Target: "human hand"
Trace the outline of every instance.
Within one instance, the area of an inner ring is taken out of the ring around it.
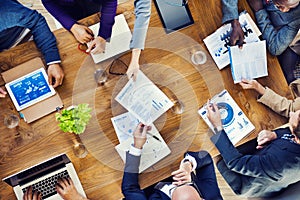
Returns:
[[[262,130],[258,135],[257,140],[258,144],[256,148],[256,149],[260,149],[264,148],[264,147],[266,144],[267,143],[277,138],[277,137],[276,133],[268,130]]]
[[[64,76],[64,73],[62,69],[59,64],[55,63],[56,64],[52,64],[48,66],[48,71],[47,69],[48,75],[48,80],[49,84],[53,86],[54,88],[62,84]],[[54,78],[54,83],[53,81]]]
[[[92,40],[89,45],[90,45],[89,48],[85,51],[88,53],[90,52],[94,54],[104,53],[105,52],[106,40],[99,36],[98,36]]]
[[[191,182],[191,178],[192,166],[191,162],[182,162],[178,170],[172,172],[171,174],[173,177],[174,182],[171,184],[178,185],[176,186],[183,184],[187,182]]]
[[[230,37],[230,45],[237,45],[241,48],[242,48],[244,41],[244,33],[238,20],[236,19],[234,19],[231,23],[232,31]]]
[[[132,52],[131,60],[128,68],[127,72],[126,72],[128,79],[133,78],[133,81],[136,81],[137,75],[138,72],[140,67],[139,64],[139,59],[141,51],[140,49],[133,49]]]
[[[289,122],[291,132],[294,133],[297,128],[299,124],[300,116],[300,110],[299,110],[295,112],[291,112],[289,113],[290,117]]]
[[[70,30],[73,34],[77,41],[83,44],[88,42],[92,40],[93,40],[94,35],[93,34],[92,30],[87,27],[83,25],[78,24],[74,24],[71,28]]]
[[[57,184],[56,185],[56,190],[59,195],[65,200],[87,200],[87,198],[85,198],[81,195],[80,195],[75,187],[74,183],[73,182],[70,178],[63,178],[59,179]]]
[[[207,104],[207,116],[210,122],[211,122],[214,127],[218,127],[222,126],[221,115],[219,110],[216,104],[215,103],[213,104],[210,103],[208,99]]]
[[[41,200],[42,198],[42,197],[41,193],[37,192],[38,191],[33,191],[31,185],[26,191],[24,194],[23,199],[24,200]]]
[[[242,82],[238,83],[242,86],[243,89],[253,89],[259,93],[261,95],[263,95],[264,94],[266,89],[261,84],[255,80],[250,80],[242,79]]]
[[[0,98],[4,98],[5,97],[7,93],[4,89],[0,87]]]
[[[147,139],[147,138],[146,134],[148,133],[146,132],[151,130],[151,126],[147,126],[141,123],[139,123],[135,130],[133,134],[134,138],[134,147],[140,149],[142,149]]]
[[[263,5],[262,0],[247,0],[248,2],[248,3],[254,12],[256,12],[262,9],[263,9]]]

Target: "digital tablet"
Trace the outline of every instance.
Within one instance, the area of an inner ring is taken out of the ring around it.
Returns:
[[[186,0],[154,0],[154,2],[160,18],[167,34],[171,32],[188,26],[193,24],[194,22]]]
[[[52,86],[51,87],[48,83],[48,77],[46,73],[44,68],[40,68],[40,69],[34,71],[15,80],[5,84],[5,86],[17,110],[18,111],[19,111],[30,106],[47,98],[54,95],[55,91]]]

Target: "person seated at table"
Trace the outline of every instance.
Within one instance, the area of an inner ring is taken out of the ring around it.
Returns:
[[[132,50],[132,54],[130,63],[127,72],[126,72],[128,79],[133,78],[134,82],[136,80],[138,71],[139,71],[140,66],[139,65],[139,60],[141,52],[144,49],[146,37],[150,19],[151,11],[151,0],[134,0],[134,10],[136,18],[135,20],[133,33],[131,43],[130,42],[130,47]]]
[[[258,81],[254,80],[246,80],[244,78],[240,84],[241,85],[243,89],[254,89],[257,93],[258,91],[259,95],[258,102],[262,103],[270,108],[277,113],[285,117],[289,117],[289,113],[292,112],[296,112],[294,111],[300,110],[300,100],[299,96],[300,88],[300,79],[298,79],[291,83],[292,95],[293,93],[294,99],[290,100],[285,97],[279,95],[269,88],[267,87],[263,87]]]
[[[269,52],[273,55],[278,56],[279,61],[287,82],[290,83],[297,78],[296,67],[299,61],[299,57],[300,49],[296,41],[293,41],[297,34],[300,27],[300,11],[299,0],[247,0],[255,15],[258,27],[262,33],[262,38],[266,41]],[[237,4],[238,0],[222,0],[223,4],[223,20],[230,20],[238,18]],[[236,38],[240,41],[241,33],[237,25],[233,26],[233,30],[231,34],[234,38],[230,40],[234,40]],[[237,22],[232,21],[232,23],[237,24]],[[237,35],[240,37],[234,37]]]
[[[57,46],[56,45],[56,40],[53,34],[50,30],[43,16],[36,11],[30,9],[24,6],[18,2],[14,0],[7,0],[1,2],[0,11],[0,52],[11,48],[23,42],[27,41],[31,37],[26,37],[32,33],[34,42],[41,51],[44,57],[47,64],[48,80],[50,85],[56,87],[62,84],[64,76],[63,70],[60,66],[60,58]],[[5,97],[6,93],[3,87],[0,91],[0,97]],[[28,28],[30,31],[28,34]]]
[[[106,41],[111,37],[112,27],[115,21],[114,18],[116,14],[117,0],[42,0],[42,2],[45,7],[53,17],[61,23],[63,27],[72,33],[78,42],[82,43],[82,44],[90,42],[90,46],[86,51],[95,54],[104,52],[105,50]],[[96,13],[100,12],[101,16],[100,21],[101,26],[100,27],[97,36],[94,36],[92,30],[85,26],[78,23],[77,21],[84,18]]]
[[[299,47],[291,46],[291,45],[299,30],[300,26],[300,8],[299,4],[300,0],[267,0],[269,1],[261,0],[247,0],[252,9],[255,13],[257,24],[259,28],[262,33],[262,38],[266,41],[269,52],[273,55],[278,56],[279,61],[287,82],[290,83],[296,79],[294,73],[296,73],[296,67],[299,62]]]
[[[178,170],[174,171],[171,175],[173,176],[169,182],[160,182],[151,188],[147,188],[147,190],[141,190],[138,181],[138,174],[142,148],[146,141],[146,137],[147,131],[152,127],[148,126],[145,126],[140,123],[134,132],[134,143],[130,148],[129,152],[126,153],[126,160],[122,184],[122,191],[126,200],[161,199],[171,199],[175,200],[179,199],[184,200],[199,200],[203,198],[207,200],[217,200],[222,199],[216,178],[213,163],[211,157],[208,152],[204,151],[194,152],[186,152],[184,158],[181,162]]]
[[[57,184],[56,185],[56,190],[59,195],[65,200],[88,200],[88,199],[80,195],[77,191],[72,180],[69,178],[61,178],[63,179],[59,179]],[[42,194],[36,191],[33,191],[32,187],[29,187],[24,194],[23,199],[24,200],[41,200],[42,198]]]
[[[290,113],[290,127],[278,129],[273,131],[263,130],[258,134],[257,141],[257,147],[253,149],[251,154],[244,154],[239,152],[233,145],[223,129],[222,125],[220,112],[216,104],[210,104],[208,100],[208,118],[217,131],[217,133],[210,138],[221,154],[222,158],[217,164],[218,169],[231,188],[237,195],[241,195],[247,197],[272,197],[278,194],[291,184],[300,181],[300,134],[294,131],[299,126],[300,114],[300,110]]]

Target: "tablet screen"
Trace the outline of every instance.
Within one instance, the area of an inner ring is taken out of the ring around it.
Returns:
[[[12,99],[15,106],[18,111],[30,106],[55,94],[55,90],[48,84],[47,75],[44,68],[40,68],[40,69],[34,71],[13,81],[6,84],[5,86]]]
[[[154,2],[161,20],[164,27],[167,33],[169,33],[173,31],[181,29],[194,23],[194,21],[190,12],[189,8],[187,4],[187,0],[154,0]]]

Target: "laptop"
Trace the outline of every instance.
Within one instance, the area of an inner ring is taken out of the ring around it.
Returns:
[[[48,77],[44,68],[42,67],[30,73],[20,77],[12,81],[5,84],[5,86],[17,110],[18,111],[22,110],[43,100],[51,96],[55,95],[55,91],[51,85],[49,85],[48,81]]]
[[[55,186],[57,182],[58,178],[69,177],[72,179],[77,190],[82,196],[86,197],[85,193],[73,165],[69,159],[66,154],[62,154],[50,159],[17,173],[3,179],[3,181],[7,183],[12,186],[16,196],[18,200],[23,200],[23,195],[26,191],[28,187],[32,186],[33,190],[42,193],[42,198],[48,200],[63,200],[56,191]]]
[[[115,22],[112,28],[112,32],[111,37],[109,42],[106,42],[105,52],[103,53],[95,54],[91,54],[92,57],[95,63],[98,63],[112,57],[128,51],[130,50],[130,43],[132,36],[132,35],[126,20],[123,14],[122,14],[115,16]],[[98,23],[89,27],[93,32],[93,33],[96,37],[98,34],[100,23]],[[89,42],[87,45],[90,46]]]

